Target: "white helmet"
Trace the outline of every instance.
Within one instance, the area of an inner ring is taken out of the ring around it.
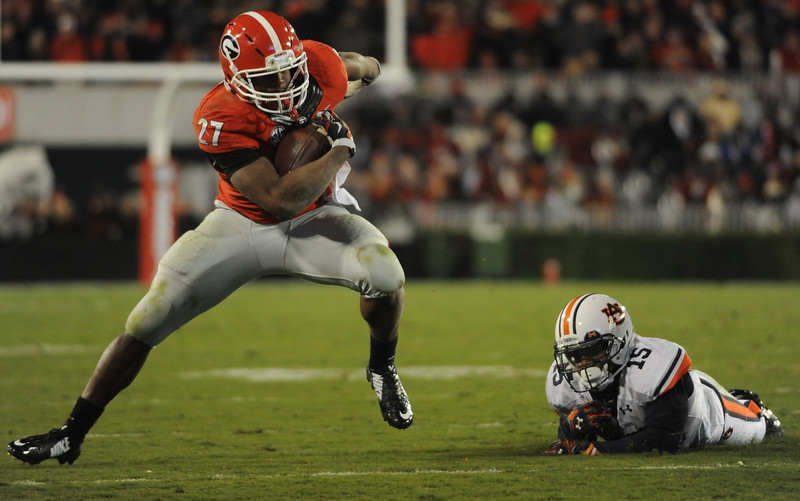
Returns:
[[[580,392],[606,389],[625,367],[629,359],[634,332],[632,322],[624,306],[607,295],[592,293],[580,296],[570,301],[562,310],[558,317],[555,327],[555,339],[554,354],[557,368],[574,390]],[[573,377],[576,373],[584,384],[578,385]]]

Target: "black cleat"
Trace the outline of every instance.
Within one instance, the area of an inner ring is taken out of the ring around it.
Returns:
[[[16,440],[8,444],[7,449],[9,454],[24,462],[35,465],[47,459],[56,458],[60,464],[67,463],[71,464],[79,457],[84,437],[69,434],[69,430],[65,426],[59,429],[54,429],[46,434],[32,436]]]
[[[366,376],[372,387],[376,391],[383,419],[396,429],[407,429],[413,422],[413,414],[409,400],[397,373],[395,365],[390,365],[379,369],[372,368],[368,366],[366,370]]]
[[[762,416],[764,417],[766,424],[766,432],[765,436],[780,437],[783,435],[783,431],[781,423],[779,420],[769,408],[765,406],[756,393],[748,390],[738,389],[732,389],[728,391],[736,398],[742,400],[750,400],[760,407]]]

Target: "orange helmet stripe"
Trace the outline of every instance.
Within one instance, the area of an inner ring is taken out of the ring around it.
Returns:
[[[572,317],[573,311],[582,300],[591,294],[587,294],[576,297],[564,308],[563,314],[561,333],[563,337],[572,333],[578,333],[575,329],[571,329],[571,323],[570,318]]]

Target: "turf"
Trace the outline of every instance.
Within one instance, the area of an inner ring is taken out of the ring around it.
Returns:
[[[394,430],[381,420],[375,396],[363,375],[369,339],[357,309],[357,295],[347,290],[290,281],[264,281],[246,286],[216,308],[179,330],[154,351],[136,382],[113,402],[87,438],[81,458],[72,466],[50,461],[31,467],[9,457],[0,460],[0,499],[195,499],[748,499],[800,499],[800,414],[793,406],[800,377],[799,285],[791,283],[565,283],[549,286],[536,282],[411,282],[396,363],[415,410],[415,424],[406,431]],[[545,457],[540,453],[556,435],[556,421],[544,398],[544,374],[551,361],[553,323],[562,306],[575,295],[592,291],[606,292],[626,304],[639,334],[670,338],[686,347],[696,366],[728,386],[755,390],[783,421],[785,437],[735,449],[718,447],[696,452],[592,457]],[[106,344],[116,335],[144,289],[132,284],[0,286],[0,430],[6,442],[62,424]]]

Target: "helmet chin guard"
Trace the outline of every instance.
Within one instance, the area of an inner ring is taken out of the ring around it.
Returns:
[[[607,382],[607,363],[601,367],[592,366],[579,370],[578,374],[583,382],[590,387],[597,387],[602,384]]]
[[[575,391],[580,392],[603,390],[613,382],[626,365],[630,357],[631,344],[634,333],[633,326],[624,306],[611,297],[600,294],[587,294],[578,297],[569,302],[559,314],[555,328],[554,356],[558,370]]]

